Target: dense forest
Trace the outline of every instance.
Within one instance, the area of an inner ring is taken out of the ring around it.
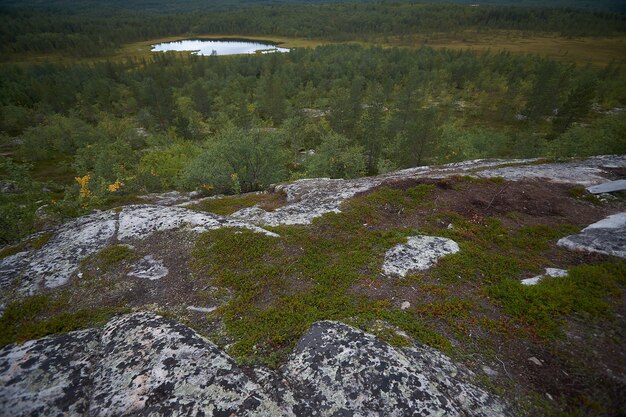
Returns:
[[[56,10],[71,9],[75,11],[85,11],[91,9],[95,6],[99,9],[105,8],[114,9],[138,10],[165,13],[183,10],[215,11],[258,6],[273,6],[289,4],[320,4],[381,2],[376,0],[353,0],[349,1],[335,0],[167,0],[132,0],[128,1],[114,0],[0,0],[0,6],[7,7],[23,7]],[[484,0],[480,1],[470,0],[431,0],[427,3],[454,3],[470,5],[478,4],[483,5],[509,5],[529,7],[562,7],[582,9],[618,11],[626,11],[626,6],[622,0]],[[389,3],[398,3],[402,1],[397,0]]]
[[[176,12],[166,13],[112,9],[97,7],[78,12],[65,8],[53,13],[47,10],[19,8],[8,8],[0,12],[0,51],[7,61],[16,52],[58,52],[77,57],[105,56],[128,42],[165,36],[202,34],[267,35],[323,39],[338,41],[367,41],[391,36],[400,38],[417,34],[429,35],[444,33],[456,33],[477,28],[481,31],[506,30],[559,34],[563,36],[607,36],[626,33],[626,16],[622,13],[552,8],[535,8],[423,4],[392,4],[367,3],[361,4],[289,5],[269,7],[243,8],[207,13]]]
[[[562,157],[626,153],[625,131],[626,84],[622,70],[615,62],[603,68],[578,66],[534,56],[507,53],[440,50],[428,48],[383,48],[347,43],[311,48],[297,48],[283,54],[206,57],[169,53],[144,58],[108,59],[105,54],[132,40],[182,33],[261,34],[356,40],[388,34],[398,35],[475,27],[516,29],[528,31],[623,33],[626,27],[623,14],[569,10],[398,4],[297,5],[193,14],[138,14],[119,12],[115,18],[97,12],[48,14],[37,11],[14,10],[2,12],[0,30],[6,60],[0,67],[0,167],[3,188],[20,190],[0,194],[0,242],[9,243],[37,229],[43,219],[72,216],[144,193],[175,189],[227,194],[261,190],[273,183],[307,177],[350,178],[414,166],[493,157]],[[10,62],[23,54],[51,52],[74,56],[105,55],[99,60],[62,63]]]

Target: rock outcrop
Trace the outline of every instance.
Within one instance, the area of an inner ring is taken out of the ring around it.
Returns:
[[[499,401],[471,383],[473,373],[454,364],[441,352],[419,345],[404,349],[396,349],[368,334],[337,322],[319,322],[301,339],[288,361],[279,371],[277,377],[283,387],[280,396],[271,388],[255,381],[229,357],[209,341],[182,325],[149,313],[136,313],[114,318],[102,329],[89,329],[8,346],[0,350],[0,409],[10,416],[55,415],[122,416],[139,415],[162,416],[406,416],[413,415],[480,416],[503,416],[506,411]],[[256,375],[272,372],[257,370]]]
[[[202,213],[182,208],[147,205],[135,205],[125,207],[119,212],[115,210],[101,212],[78,218],[59,227],[48,242],[38,250],[18,253],[0,260],[0,290],[6,290],[15,285],[20,294],[33,294],[41,288],[55,288],[67,283],[71,276],[77,271],[80,261],[109,245],[119,242],[125,243],[146,238],[156,232],[185,228],[195,232],[199,232],[224,227],[245,228],[272,236],[277,235],[252,224],[209,213]]]
[[[261,225],[274,226],[284,224],[308,224],[315,218],[331,212],[340,212],[340,207],[343,202],[359,193],[367,191],[389,181],[424,178],[442,178],[458,175],[469,175],[484,178],[502,177],[506,180],[516,181],[526,179],[541,178],[552,182],[576,184],[588,186],[606,182],[608,169],[626,167],[626,156],[599,156],[591,158],[563,163],[543,163],[538,159],[500,160],[476,160],[437,166],[428,166],[412,168],[377,176],[349,180],[333,179],[306,179],[275,186],[273,191],[285,193],[287,197],[287,204],[272,211],[267,211],[257,206],[243,209],[235,213],[231,217]]]
[[[608,182],[593,186],[587,187],[587,191],[593,194],[611,193],[615,192],[626,191],[626,180],[622,179],[623,180],[617,180]]]
[[[557,245],[573,250],[593,252],[626,258],[626,212],[614,214],[583,229],[579,234],[568,236],[559,240]]]

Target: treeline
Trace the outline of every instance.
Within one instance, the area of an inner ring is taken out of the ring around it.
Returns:
[[[626,84],[615,65],[599,71],[527,56],[446,51],[368,48],[346,45],[294,50],[287,54],[220,57],[182,57],[160,53],[151,61],[110,62],[88,65],[0,66],[0,142],[13,160],[40,164],[46,161],[58,161],[72,168],[64,180],[71,182],[57,206],[79,209],[121,195],[176,189],[231,193],[259,190],[274,182],[305,177],[355,177],[419,165],[489,157],[568,156],[626,152],[626,122],[620,109],[626,104]],[[11,206],[10,216],[20,211]],[[81,178],[80,186],[72,178]]]
[[[96,6],[92,9],[79,12],[63,10],[52,13],[31,9],[11,8],[0,12],[0,41],[2,53],[21,52],[60,52],[75,56],[89,56],[104,55],[128,42],[172,35],[187,35],[211,33],[248,35],[257,34],[337,40],[367,40],[384,36],[405,36],[418,34],[455,33],[470,29],[489,30],[517,30],[531,32],[552,32],[567,36],[605,36],[626,32],[626,15],[606,12],[592,12],[570,9],[525,8],[511,7],[420,4],[393,4],[368,3],[360,4],[290,5],[229,10],[218,12],[173,12],[169,14],[100,8]]]
[[[18,0],[0,0],[0,7],[14,8],[19,7],[35,8],[48,11],[70,10],[77,11],[92,11],[95,5],[99,9],[130,10],[142,10],[143,12],[164,13],[187,11],[218,11],[263,6],[291,5],[296,4],[319,4],[380,2],[376,0],[355,0],[351,1],[339,0],[98,0]],[[484,5],[556,8],[568,8],[615,11],[621,12],[626,11],[626,6],[622,0],[482,0],[478,2],[474,0],[429,0],[428,3],[454,3],[468,5]],[[391,3],[409,3],[409,1],[395,1]]]

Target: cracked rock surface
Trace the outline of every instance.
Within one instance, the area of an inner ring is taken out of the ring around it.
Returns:
[[[43,338],[20,345],[10,345],[0,350],[0,409],[12,416],[53,415],[84,416],[128,416],[132,415],[169,416],[404,416],[442,415],[451,416],[503,416],[507,412],[499,401],[471,383],[474,374],[453,363],[439,351],[419,345],[403,349],[396,349],[368,334],[341,323],[326,321],[316,323],[300,341],[284,366],[275,375],[270,371],[245,372],[229,357],[213,344],[185,326],[149,313],[135,313],[114,318],[102,329],[92,329]],[[267,383],[273,379],[280,380],[279,384]]]
[[[409,237],[406,244],[401,244],[394,247],[386,253],[383,265],[383,273],[386,275],[394,275],[404,277],[408,272],[428,269],[436,263],[438,259],[446,255],[458,252],[459,248],[458,244],[450,239],[439,237],[417,235]]]
[[[55,230],[50,240],[40,249],[16,254],[0,260],[0,290],[6,290],[16,285],[19,293],[31,295],[41,288],[54,288],[65,284],[76,271],[81,260],[112,244],[144,239],[156,232],[185,228],[198,232],[224,227],[247,228],[257,232],[273,236],[278,235],[243,221],[235,220],[209,213],[201,213],[183,208],[147,205],[135,205],[125,207],[118,213],[115,209],[84,216],[66,223]]]
[[[580,234],[571,235],[561,239],[557,242],[558,245],[572,250],[593,252],[611,255],[626,259],[626,212],[612,215],[583,229]]]

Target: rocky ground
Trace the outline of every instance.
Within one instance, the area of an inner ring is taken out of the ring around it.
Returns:
[[[473,161],[437,167],[422,167],[356,180],[309,179],[272,187],[267,193],[207,199],[180,193],[144,196],[145,203],[94,213],[33,236],[14,249],[5,247],[0,262],[0,301],[4,313],[0,320],[0,407],[6,415],[293,415],[297,416],[536,415],[570,412],[586,415],[616,415],[625,410],[626,366],[624,325],[626,274],[626,201],[620,189],[606,193],[584,190],[626,176],[626,156],[608,156],[554,163],[539,160]]]

